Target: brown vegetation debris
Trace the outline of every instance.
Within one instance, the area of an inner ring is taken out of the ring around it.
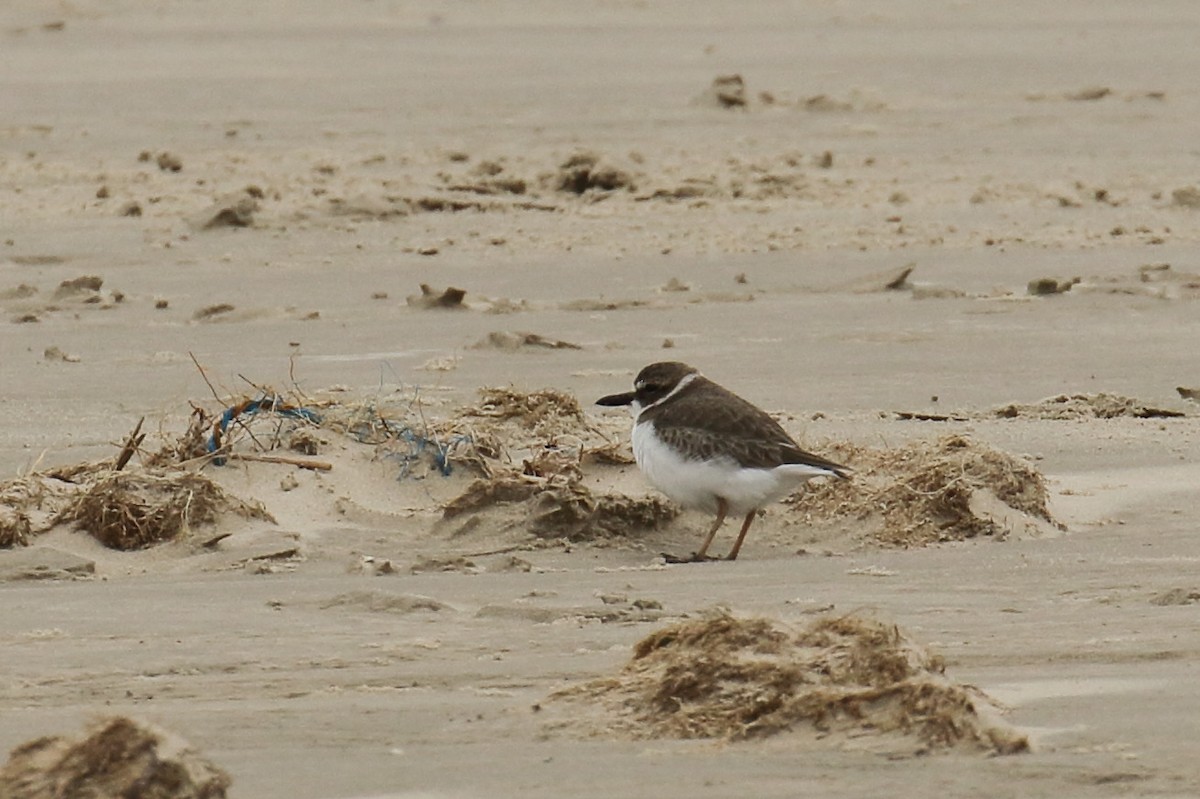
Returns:
[[[208,320],[226,314],[235,310],[235,306],[229,303],[218,303],[201,308],[194,312],[193,319],[197,321]]]
[[[619,189],[636,190],[634,177],[627,171],[605,162],[598,154],[590,152],[581,152],[573,155],[561,164],[553,178],[554,187],[559,191],[579,195],[589,192],[611,192]]]
[[[722,108],[746,108],[748,104],[744,79],[740,74],[716,75],[708,89],[699,99],[701,103]]]
[[[158,154],[155,161],[160,170],[164,171],[177,172],[181,171],[183,166],[182,159],[178,156],[167,151],[163,151]]]
[[[565,349],[578,350],[583,349],[580,345],[563,340],[548,338],[538,334],[529,332],[493,331],[470,347],[474,349],[494,349],[513,352],[528,348],[557,349]]]
[[[628,441],[615,440],[596,446],[585,448],[581,454],[581,463],[585,464],[624,465],[631,465],[636,462],[632,452],[632,447]]]
[[[84,294],[94,294],[100,291],[103,284],[103,278],[95,275],[85,275],[73,279],[63,280],[55,291],[54,298],[59,300]]]
[[[580,541],[609,538],[626,538],[638,533],[659,528],[679,515],[681,509],[658,495],[631,497],[615,493],[596,493],[577,483],[565,485],[550,485],[533,496],[528,503],[527,530],[542,538],[563,538],[573,541]]]
[[[22,510],[5,505],[0,505],[0,549],[5,549],[27,545],[33,533],[31,521],[27,513]]]
[[[1080,283],[1082,279],[1077,276],[1067,279],[1059,279],[1046,277],[1030,280],[1027,286],[1027,294],[1034,296],[1042,296],[1066,293],[1074,286]]]
[[[327,442],[310,428],[304,427],[292,431],[287,440],[287,445],[290,450],[309,456],[315,456],[320,454],[322,448]]]
[[[577,399],[568,393],[552,389],[546,389],[527,393],[508,388],[486,387],[479,390],[480,405],[463,409],[463,415],[482,417],[498,420],[515,420],[528,429],[540,429],[548,427],[579,427],[585,424],[584,414]]]
[[[79,487],[65,479],[49,474],[35,473],[0,483],[0,549],[29,545],[33,537],[52,527],[58,514],[70,501]]]
[[[244,190],[226,195],[215,200],[213,204],[195,217],[194,226],[201,230],[208,230],[221,227],[248,227],[253,224],[255,215],[260,209],[259,197],[255,197],[255,192]]]
[[[208,455],[207,443],[212,429],[213,416],[203,408],[193,405],[188,427],[183,434],[172,438],[164,438],[164,443],[158,451],[144,456],[143,461],[144,466],[157,467],[182,463],[200,457]]]
[[[119,550],[141,549],[175,538],[195,525],[214,522],[224,512],[231,511],[245,518],[272,519],[264,508],[229,497],[218,485],[202,474],[181,470],[132,472],[110,472],[88,484],[77,499],[60,515],[62,519],[75,522],[104,545]]]
[[[231,783],[229,775],[176,736],[157,727],[124,717],[112,717],[95,722],[84,738],[46,736],[29,741],[14,749],[8,762],[0,771],[0,795],[8,799],[58,799],[63,796],[83,799],[102,799],[106,797],[152,797],[156,799],[223,799]]]
[[[495,161],[485,160],[477,164],[471,171],[472,177],[464,180],[445,175],[441,176],[448,183],[447,188],[453,191],[462,191],[486,195],[503,194],[525,194],[528,187],[524,179],[502,174],[505,170],[504,165]]]
[[[1115,394],[1101,392],[1094,394],[1062,394],[1030,404],[1012,403],[994,409],[993,414],[1000,418],[1010,418],[1025,417],[1056,420],[1067,419],[1096,418],[1105,419],[1120,417],[1149,418],[1172,418],[1185,416],[1184,412],[1150,406],[1135,399]]]
[[[1090,86],[1076,91],[1066,92],[1063,96],[1066,100],[1075,101],[1094,101],[1102,99],[1111,95],[1113,91],[1110,87],[1097,85],[1098,86]]]
[[[35,296],[39,291],[37,287],[25,283],[21,283],[14,287],[0,291],[0,300],[7,300],[26,299]]]
[[[411,295],[406,298],[407,306],[425,309],[460,309],[465,308],[464,299],[466,295],[466,290],[452,287],[439,291],[422,282],[420,289],[421,293],[417,295]]]
[[[517,476],[506,476],[501,478],[483,478],[473,481],[462,494],[449,502],[443,508],[443,519],[451,519],[460,515],[494,505],[521,502],[530,498],[542,487],[538,482]]]
[[[1155,595],[1150,599],[1150,603],[1157,606],[1173,606],[1186,605],[1200,603],[1200,590],[1194,589],[1175,588]]]
[[[869,528],[871,537],[880,543],[897,546],[920,546],[941,541],[961,540],[985,535],[1004,540],[1015,532],[1031,528],[1037,532],[1062,529],[1050,514],[1047,506],[1048,494],[1044,478],[1034,468],[1019,459],[960,435],[949,435],[932,442],[916,442],[900,448],[882,450],[841,445],[832,447],[831,457],[854,468],[853,480],[812,483],[788,502],[812,521],[828,521],[850,517],[876,521]],[[1002,518],[992,510],[995,505],[1006,512]]]
[[[990,700],[978,690],[946,679],[942,660],[908,638],[896,626],[857,616],[821,616],[799,630],[764,618],[741,619],[722,612],[700,620],[682,622],[657,631],[636,644],[632,658],[619,674],[555,692],[551,700],[592,701],[606,711],[602,731],[637,738],[719,738],[743,740],[807,728],[823,733],[898,733],[917,737],[921,751],[960,745],[991,753],[1007,754],[1029,750],[1027,737],[994,718]]]
[[[624,538],[643,531],[656,529],[674,519],[680,512],[677,506],[656,495],[635,498],[613,493],[595,493],[577,482],[561,479],[545,480],[516,474],[474,481],[463,494],[443,507],[443,519],[450,519],[468,512],[477,512],[496,505],[519,505],[520,526],[535,536],[576,541],[615,537]]]
[[[1188,208],[1200,208],[1200,188],[1193,186],[1187,186],[1172,190],[1172,203],[1177,206]]]

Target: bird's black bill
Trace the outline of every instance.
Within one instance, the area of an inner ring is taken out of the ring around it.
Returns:
[[[626,392],[624,393],[604,396],[596,401],[596,405],[607,406],[625,406],[631,404],[635,398],[635,392]]]

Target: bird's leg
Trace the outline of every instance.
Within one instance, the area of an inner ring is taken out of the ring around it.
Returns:
[[[739,552],[749,528],[757,512],[756,510],[751,510],[746,516],[737,539],[733,547],[727,557],[727,560],[736,560]]]
[[[719,497],[717,500],[717,517],[708,533],[706,538],[703,544],[697,553],[693,556],[693,560],[698,561],[702,561],[706,559],[706,553],[714,538],[717,531],[724,522],[728,507],[726,500]]]

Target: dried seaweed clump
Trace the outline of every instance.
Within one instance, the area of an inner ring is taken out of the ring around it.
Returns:
[[[721,738],[743,740],[804,728],[818,732],[893,733],[915,736],[921,751],[960,745],[1003,755],[1028,750],[1028,738],[994,718],[990,701],[980,691],[945,678],[941,659],[913,642],[895,626],[856,616],[822,617],[797,631],[763,618],[741,619],[722,613],[706,619],[684,622],[655,632],[637,644],[632,659],[616,677],[597,680],[556,693],[551,699],[596,702],[606,711],[605,730],[638,738]]]
[[[994,416],[1002,418],[1014,418],[1021,417],[1056,420],[1091,418],[1107,419],[1121,417],[1146,418],[1172,418],[1185,416],[1184,412],[1150,406],[1134,398],[1103,392],[1093,394],[1056,395],[1032,404],[1011,403],[994,409]]]
[[[58,514],[70,501],[77,489],[64,470],[53,473],[34,473],[0,483],[0,549],[27,545],[33,537],[52,526]],[[81,469],[95,468],[94,465],[84,465]]]
[[[6,505],[0,505],[0,549],[10,548],[27,545],[33,533],[31,520],[26,512]]]
[[[577,428],[585,426],[584,415],[577,398],[565,392],[549,389],[527,393],[508,388],[489,388],[480,389],[480,404],[463,410],[463,415],[489,418],[496,420],[515,420],[527,429],[536,430],[548,427],[562,427]]]
[[[1062,529],[1047,510],[1048,492],[1042,475],[1026,462],[961,435],[950,435],[933,442],[918,442],[893,450],[833,446],[835,456],[855,469],[853,480],[813,484],[790,501],[793,507],[815,520],[856,517],[862,520],[876,518],[879,523],[872,536],[882,543],[901,546],[918,546],[985,535],[1003,539],[1013,532],[1015,521],[1029,519],[1036,525]],[[1006,510],[1005,519],[993,511],[992,505]]]
[[[144,456],[141,462],[147,466],[158,467],[181,463],[197,458],[208,455],[207,442],[212,430],[213,416],[202,408],[194,405],[188,426],[184,433],[174,438],[166,438],[158,451]]]
[[[0,795],[8,799],[58,799],[63,796],[82,799],[104,799],[108,797],[151,797],[155,799],[224,799],[231,782],[229,775],[176,736],[147,724],[122,717],[100,720],[82,739],[54,736],[38,738],[18,746],[0,772]]]
[[[596,493],[577,482],[557,479],[547,480],[518,475],[475,480],[465,492],[444,507],[443,518],[448,519],[498,506],[510,506],[516,524],[537,537],[580,541],[613,538],[628,538],[637,533],[659,528],[678,516],[680,508],[656,495],[635,498],[613,493]]]
[[[556,190],[570,194],[583,195],[588,192],[603,193],[621,190],[632,190],[636,188],[634,176],[628,171],[608,162],[598,154],[585,151],[574,154],[561,164],[550,180]]]
[[[222,512],[230,511],[247,518],[271,519],[261,506],[251,505],[229,496],[215,483],[202,474],[179,470],[169,471],[112,472],[92,482],[62,515],[63,520],[73,521],[106,546],[120,550],[142,549],[175,538],[194,525],[215,522]]]

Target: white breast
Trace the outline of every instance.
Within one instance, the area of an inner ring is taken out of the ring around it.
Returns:
[[[786,465],[770,469],[741,467],[731,459],[708,461],[686,458],[662,442],[655,432],[652,422],[634,423],[632,435],[632,446],[637,463],[651,483],[674,501],[685,507],[717,513],[717,498],[725,498],[730,515],[742,515],[785,497],[802,483],[814,477],[831,474],[827,470],[801,465]]]

